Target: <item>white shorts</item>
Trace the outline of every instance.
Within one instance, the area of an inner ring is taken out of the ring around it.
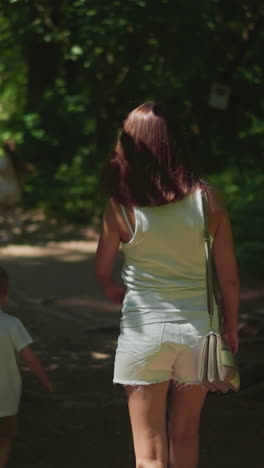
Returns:
[[[134,327],[121,327],[121,332],[118,339],[118,343],[116,351],[113,382],[125,385],[144,385],[172,380],[182,384],[199,384],[197,374],[197,352],[198,344],[202,338],[208,331],[208,319],[192,321],[192,323],[184,321],[155,323],[142,325]]]

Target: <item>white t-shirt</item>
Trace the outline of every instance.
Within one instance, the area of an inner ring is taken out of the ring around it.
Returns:
[[[33,341],[31,337],[20,321],[20,320],[0,310],[0,417],[10,416],[18,413],[22,384],[16,357],[16,352],[19,352]]]

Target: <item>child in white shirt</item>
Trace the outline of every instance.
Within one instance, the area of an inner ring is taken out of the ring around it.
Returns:
[[[12,444],[17,432],[17,416],[21,393],[21,378],[16,357],[16,352],[25,363],[38,378],[45,389],[51,393],[52,387],[46,372],[38,358],[29,346],[33,341],[29,334],[20,321],[20,320],[4,312],[0,309],[0,468],[4,468],[7,463],[12,446]],[[0,266],[0,307],[4,306],[7,302],[8,296],[8,276],[6,271]]]

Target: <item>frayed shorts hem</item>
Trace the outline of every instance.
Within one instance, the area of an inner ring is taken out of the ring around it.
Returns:
[[[115,384],[119,384],[129,386],[144,386],[161,383],[167,382],[171,380],[171,378],[165,378],[167,379],[148,381],[134,381],[116,380],[117,379],[113,380],[114,385]]]
[[[174,378],[174,377],[164,379],[160,380],[146,381],[133,381],[117,380],[113,380],[113,384],[118,384],[128,386],[145,386],[155,384],[162,383],[170,381],[176,386],[177,386],[199,385],[204,386],[201,382],[197,381],[186,381]]]

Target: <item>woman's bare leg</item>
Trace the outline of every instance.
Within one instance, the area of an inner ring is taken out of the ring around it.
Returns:
[[[168,458],[168,443],[166,429],[166,405],[169,382],[163,382],[161,383],[147,385],[139,387],[129,386],[125,387],[128,399],[128,405],[133,436],[134,448],[136,460],[136,468],[167,468]]]
[[[171,392],[169,416],[169,468],[198,468],[199,433],[199,428],[201,411],[208,391],[201,385],[184,385],[180,387],[173,387]]]

